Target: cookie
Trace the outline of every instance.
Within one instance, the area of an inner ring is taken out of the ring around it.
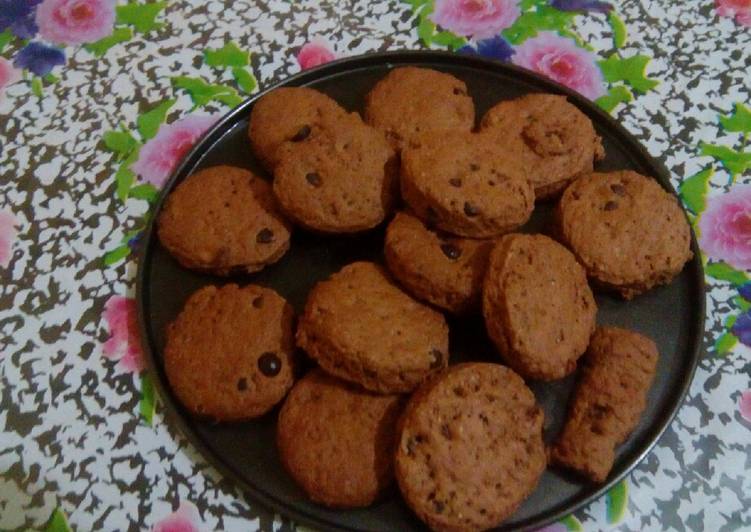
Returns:
[[[564,193],[557,208],[557,230],[563,243],[571,249],[592,280],[601,287],[619,292],[626,300],[655,286],[668,283],[677,275],[692,256],[690,245],[690,230],[686,217],[675,196],[667,192],[654,180],[632,171],[619,171],[606,173],[593,173],[574,182]]]
[[[221,287],[205,286],[190,296],[176,320],[168,326],[164,360],[165,371],[172,390],[183,405],[193,414],[219,421],[238,421],[257,417],[267,412],[284,397],[293,382],[294,364],[293,309],[284,299],[271,289],[250,285],[241,288],[233,283]]]
[[[596,133],[590,119],[575,106],[568,102],[565,96],[549,94],[529,94],[513,100],[500,102],[486,113],[481,122],[481,131],[496,138],[498,142],[518,144],[522,161],[527,168],[538,199],[546,198],[560,194],[567,184],[582,174],[592,172],[594,161],[604,158],[605,153],[600,138]]]
[[[330,507],[349,508],[368,506],[376,500],[393,481],[393,459],[397,420],[402,408],[401,395],[376,395],[315,369],[294,385],[280,412],[277,427],[277,442],[280,458],[285,468],[312,500]]]
[[[636,426],[646,406],[647,395],[655,374],[659,355],[656,345],[651,339],[632,331],[614,327],[598,327],[583,360],[583,368],[569,410],[564,428],[551,451],[551,461],[555,464],[570,469],[595,482],[604,482],[613,466],[616,446],[623,442]]]
[[[428,131],[469,131],[474,127],[475,113],[473,99],[468,95],[465,83],[451,75],[434,70],[414,67],[401,67],[393,70],[375,85],[366,98],[365,119],[368,123],[385,132],[386,136],[397,150],[407,147],[414,138]]]
[[[229,166],[216,166],[201,170],[189,176],[171,192],[158,219],[158,235],[162,244],[184,267],[221,275],[257,271],[281,258],[289,248],[291,227],[279,212],[269,184],[247,170]]]
[[[422,221],[408,213],[401,212],[396,215],[387,228],[385,240],[385,254],[386,262],[393,276],[415,297],[456,314],[462,314],[479,308],[483,281],[493,241],[460,238],[441,232],[428,229]]]
[[[577,359],[584,353],[595,328],[596,304],[584,271],[571,252],[555,241],[543,235],[512,234],[502,237],[491,254],[483,291],[483,313],[488,333],[506,363],[526,378],[545,380],[559,379],[574,371]]]
[[[347,111],[331,98],[316,90],[304,87],[282,87],[265,94],[254,104],[249,121],[248,135],[254,154],[268,170],[272,170],[278,161],[278,149],[287,142],[300,142],[316,134],[320,131],[335,128],[337,123],[348,116]]]
[[[504,149],[489,137],[476,134],[457,132],[442,132],[423,135],[418,145],[402,151],[401,188],[403,199],[420,218],[443,230],[465,237],[482,238],[492,237],[515,229],[525,223],[531,215],[534,207],[534,192],[516,153]]]
[[[511,370],[500,365],[484,363],[466,363],[453,366],[424,383],[411,398],[399,423],[398,442],[395,461],[395,474],[404,499],[416,514],[434,530],[479,530],[494,527],[513,513],[520,504],[534,489],[546,466],[546,459],[542,433],[544,412],[536,405],[535,397],[520,377]]]
[[[352,233],[372,228],[381,223],[389,212],[395,197],[397,170],[395,154],[381,133],[358,119],[344,120],[337,129],[325,132],[298,143],[289,143],[280,151],[279,162],[274,171],[274,192],[283,211],[293,220],[311,230],[327,233]]]
[[[369,390],[381,393],[408,393],[433,371],[446,367],[448,360],[448,327],[442,314],[412,299],[398,288],[389,278],[383,268],[368,262],[354,262],[326,280],[318,283],[309,294],[304,313],[299,322],[296,335],[297,345],[304,350],[328,372],[345,380],[356,383]]]

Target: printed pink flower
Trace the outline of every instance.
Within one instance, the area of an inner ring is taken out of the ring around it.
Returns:
[[[592,53],[580,48],[571,40],[550,32],[541,32],[535,37],[528,39],[518,46],[512,60],[516,64],[544,75],[572,89],[593,100],[605,94],[605,90],[602,74],[596,63],[596,58]]]
[[[9,266],[12,255],[12,246],[16,239],[17,233],[16,227],[18,223],[14,215],[8,211],[0,211],[0,267],[5,268]]]
[[[169,124],[163,125],[159,130],[156,136],[148,141],[140,150],[138,159],[130,168],[142,178],[142,179],[156,186],[161,187],[181,160],[190,150],[196,142],[217,120],[217,116],[209,116],[189,115]]]
[[[103,353],[107,358],[118,360],[124,370],[130,372],[140,372],[143,368],[143,361],[138,332],[135,300],[113,294],[105,304],[104,317],[111,336],[103,346]]]
[[[739,411],[744,420],[751,423],[751,389],[742,392],[740,397],[738,405]]]
[[[331,49],[329,44],[323,39],[318,38],[312,40],[303,46],[298,53],[297,60],[302,69],[305,70],[327,63],[336,59],[336,55]]]
[[[178,509],[174,512],[161,520],[153,527],[152,532],[199,532],[202,524],[198,510],[192,503],[186,501],[181,503]]]
[[[512,25],[521,12],[516,0],[436,0],[434,11],[430,18],[437,25],[458,35],[480,39],[490,38],[496,35],[502,30]]]
[[[6,87],[20,80],[21,76],[20,71],[13,67],[11,62],[4,58],[0,57],[0,100],[2,99],[5,87]]]
[[[44,0],[37,10],[36,19],[40,35],[45,39],[53,43],[71,45],[94,42],[110,35],[113,31],[115,19],[115,0]]]
[[[751,26],[751,0],[715,0],[715,5],[718,15],[734,18],[740,24],[747,26]]]
[[[701,248],[711,258],[723,260],[735,268],[751,270],[751,185],[737,185],[725,194],[709,198],[706,209],[701,215],[699,222],[700,237],[699,242]]]

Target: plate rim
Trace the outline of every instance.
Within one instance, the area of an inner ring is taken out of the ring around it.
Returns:
[[[706,316],[706,283],[701,255],[696,236],[686,210],[670,180],[670,173],[661,160],[651,156],[645,146],[614,117],[577,92],[535,72],[513,64],[479,56],[446,51],[405,49],[362,54],[339,59],[277,80],[226,113],[198,140],[165,182],[150,213],[137,256],[136,293],[137,320],[142,351],[153,386],[163,404],[165,421],[174,424],[205,461],[238,488],[251,503],[255,502],[300,524],[317,527],[322,530],[351,530],[295,507],[250,483],[236,473],[217,455],[211,451],[180,413],[180,407],[162,376],[162,369],[155,355],[156,348],[151,337],[147,319],[148,277],[152,242],[157,240],[155,233],[156,220],[170,191],[187,170],[199,164],[204,156],[204,145],[216,143],[259,98],[279,87],[306,85],[319,79],[340,73],[376,66],[429,65],[467,66],[487,70],[499,69],[543,85],[550,92],[564,95],[587,115],[593,115],[616,133],[645,164],[659,170],[655,180],[677,199],[690,227],[692,258],[689,262],[696,270],[691,281],[695,286],[698,303],[688,332],[690,365],[679,386],[670,393],[676,399],[668,412],[659,414],[656,422],[648,431],[648,443],[619,473],[586,495],[556,511],[552,510],[511,529],[500,524],[503,530],[534,530],[560,520],[601,497],[632,472],[652,451],[682,407],[703,353]],[[355,530],[372,530],[367,527]]]

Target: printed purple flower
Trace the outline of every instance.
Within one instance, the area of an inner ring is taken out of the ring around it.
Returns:
[[[36,42],[31,42],[18,53],[14,60],[14,66],[25,69],[41,77],[49,74],[54,67],[65,64],[65,56],[62,50]]]
[[[738,338],[740,342],[747,346],[751,347],[751,311],[750,311],[738,316],[730,331]]]
[[[58,44],[73,45],[94,42],[110,35],[113,30],[115,19],[115,0],[43,0],[37,11],[36,19],[41,36],[48,41]]]
[[[458,35],[478,39],[489,38],[512,25],[521,13],[517,0],[436,0],[433,14],[429,18],[437,25]]]
[[[742,298],[746,300],[751,302],[751,281],[744,283],[743,285],[739,287],[739,292]]]
[[[35,21],[35,14],[36,6],[43,0],[0,0],[0,32],[4,31],[8,29],[16,36],[23,39],[30,39],[34,37],[38,31],[38,27]]]
[[[741,396],[740,396],[738,405],[739,411],[743,419],[751,424],[751,389],[742,392]]]
[[[699,220],[700,237],[699,242],[701,248],[709,257],[724,261],[738,269],[751,269],[751,185],[735,185],[727,193],[709,198],[706,207]]]
[[[608,13],[613,9],[612,5],[605,2],[593,0],[551,0],[550,5],[553,7],[562,11],[572,11],[589,12],[591,11],[603,13]]]
[[[502,61],[509,61],[515,52],[514,48],[501,36],[495,36],[495,37],[477,42],[476,47],[467,45],[457,50],[462,53],[478,55],[495,59]]]

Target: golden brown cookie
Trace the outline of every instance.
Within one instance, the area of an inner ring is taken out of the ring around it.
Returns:
[[[397,171],[395,154],[380,132],[364,123],[358,118],[348,119],[341,121],[336,130],[322,132],[298,143],[287,143],[279,152],[279,161],[274,171],[274,192],[283,211],[293,220],[311,230],[328,233],[352,233],[372,228],[381,223],[389,212],[395,198]]]
[[[656,345],[651,339],[632,331],[614,327],[599,327],[595,333],[583,361],[583,369],[569,411],[565,426],[551,452],[551,461],[560,466],[571,469],[595,482],[605,482],[614,462],[616,446],[623,442],[637,425],[640,417],[646,406],[647,394],[654,378],[659,355]]]
[[[550,197],[559,194],[567,184],[580,175],[592,171],[594,161],[604,158],[604,149],[590,119],[575,106],[568,102],[565,96],[549,94],[529,94],[513,100],[500,102],[486,113],[481,122],[481,131],[496,138],[498,142],[518,144],[523,161],[535,190],[535,194],[538,199]]]
[[[428,229],[422,221],[409,213],[401,212],[396,215],[387,228],[385,243],[385,256],[388,267],[395,278],[414,296],[456,314],[460,314],[479,309],[483,281],[493,241],[460,238],[441,232]]]
[[[675,196],[665,191],[655,180],[632,171],[619,171],[606,173],[594,173],[581,178],[568,187],[561,199],[557,211],[557,229],[562,242],[572,250],[591,278],[597,285],[619,292],[624,298],[629,299],[655,286],[670,282],[692,256],[690,245],[690,230],[686,217]]]
[[[287,142],[299,142],[317,134],[320,130],[329,130],[335,128],[337,123],[348,116],[347,111],[331,98],[316,90],[304,87],[282,87],[265,94],[253,106],[249,123],[248,134],[254,154],[268,170],[272,170],[278,161],[278,149]]]
[[[595,327],[596,305],[584,271],[570,252],[552,239],[542,235],[511,234],[501,238],[491,254],[483,292],[483,313],[488,332],[505,362],[526,378],[545,380],[559,379],[574,371],[577,360],[585,351]]]
[[[411,398],[399,423],[395,468],[396,477],[403,496],[414,512],[434,530],[479,530],[493,527],[508,517],[534,489],[546,466],[546,459],[542,433],[544,412],[536,405],[535,397],[519,376],[506,367],[485,363],[467,363],[453,366],[426,381]]]
[[[168,326],[164,360],[165,371],[173,392],[184,406],[194,414],[220,421],[234,421],[250,419],[264,414],[283,398],[292,385],[294,367],[293,308],[273,290],[250,284],[241,288],[232,283],[222,287],[206,286],[193,293],[174,322]]]
[[[318,283],[309,294],[304,313],[299,322],[296,335],[297,345],[303,349],[329,373],[378,393],[402,393],[411,391],[431,372],[446,367],[448,360],[448,328],[443,315],[405,295],[389,278],[382,267],[368,262],[354,262],[324,281]]]
[[[393,456],[395,445],[397,419],[402,410],[403,401],[400,395],[377,395],[329,375],[319,369],[314,369],[293,386],[280,412],[277,427],[277,444],[281,460],[285,468],[312,500],[330,507],[343,508],[363,507],[372,504],[393,481]]]
[[[403,199],[420,218],[443,230],[465,237],[484,238],[496,236],[513,230],[525,223],[531,215],[534,207],[534,194],[518,155],[512,151],[506,151],[488,136],[458,132],[429,133],[420,137],[419,144],[403,151],[401,170],[401,188]]]
[[[366,98],[365,121],[384,132],[396,150],[407,147],[414,138],[428,131],[462,131],[469,132],[474,126],[475,118],[474,103],[468,94],[465,83],[451,75],[430,69],[411,67],[401,67],[393,70],[375,85]]]
[[[228,166],[214,166],[196,172],[188,177],[171,192],[158,219],[158,236],[163,246],[185,267],[225,275],[240,272],[254,272],[280,259],[288,249],[291,228],[279,212],[269,184],[245,169]]]

